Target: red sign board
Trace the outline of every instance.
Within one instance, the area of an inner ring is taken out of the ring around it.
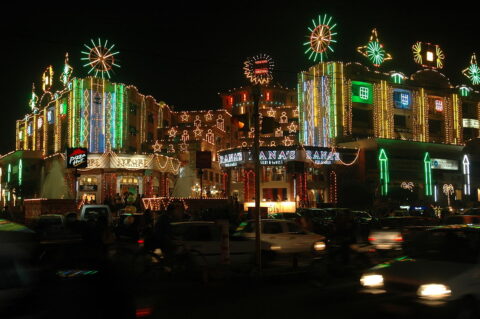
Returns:
[[[67,168],[87,168],[87,164],[88,150],[85,148],[67,148]]]

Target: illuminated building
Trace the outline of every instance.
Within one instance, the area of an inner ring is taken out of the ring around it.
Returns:
[[[459,201],[476,194],[464,191],[470,188],[470,171],[462,168],[465,155],[463,149],[466,142],[479,136],[480,93],[466,86],[454,87],[448,78],[437,70],[443,67],[444,57],[442,50],[436,45],[416,43],[413,48],[415,61],[423,67],[409,77],[399,72],[383,72],[372,70],[358,63],[324,62],[315,65],[298,75],[299,119],[300,131],[299,142],[306,146],[333,147],[347,147],[360,149],[359,162],[359,173],[360,179],[352,182],[360,188],[366,185],[367,189],[374,190],[374,197],[402,199],[402,192],[412,198],[433,202],[435,189],[440,189],[444,183],[454,184],[456,197]],[[438,201],[445,201],[438,195]],[[408,190],[401,186],[409,185]]]
[[[16,123],[16,136],[15,151],[6,155],[1,158],[1,167],[13,167],[12,175],[20,178],[7,180],[4,173],[2,177],[2,191],[7,195],[15,189],[16,195],[25,198],[41,197],[46,198],[80,198],[100,202],[126,192],[148,196],[165,196],[170,194],[168,187],[180,169],[180,162],[166,153],[154,153],[152,147],[163,127],[171,124],[171,110],[165,103],[156,101],[153,97],[140,94],[136,87],[110,81],[106,79],[111,69],[103,66],[106,71],[84,78],[72,77],[73,70],[68,63],[67,55],[63,69],[57,82],[53,67],[49,66],[44,73],[42,79],[42,94],[37,93],[34,86],[29,104],[31,112]],[[89,149],[88,168],[78,170],[77,186],[75,182],[74,169],[66,169],[65,160],[67,147],[83,147]],[[26,181],[33,177],[36,181],[34,186]],[[117,66],[112,59],[112,65]]]
[[[330,173],[334,170],[342,171],[345,163],[350,164],[354,162],[358,154],[357,150],[344,148],[334,149],[319,146],[303,147],[299,142],[300,126],[297,105],[297,91],[277,86],[265,86],[261,88],[259,103],[259,109],[261,116],[260,150],[259,157],[261,168],[261,207],[268,207],[269,213],[286,212],[294,212],[297,207],[304,206],[316,206],[325,203],[335,203],[337,199],[335,183],[330,180],[334,178]],[[228,180],[226,192],[243,202],[245,210],[254,206],[255,192],[255,179],[254,164],[252,155],[253,135],[253,122],[251,118],[253,104],[252,87],[242,87],[220,94],[223,107],[231,112],[238,131],[230,148],[219,150],[219,160]]]

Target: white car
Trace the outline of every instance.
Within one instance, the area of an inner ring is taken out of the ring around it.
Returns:
[[[474,226],[460,225],[440,226],[412,234],[411,238],[407,238],[404,248],[406,255],[378,265],[370,269],[362,275],[360,281],[363,288],[361,292],[375,294],[378,299],[376,303],[384,306],[384,310],[401,308],[406,312],[416,313],[426,309],[430,311],[435,310],[447,314],[449,318],[455,317],[468,318],[478,315],[480,296],[480,229]]]
[[[295,222],[287,220],[267,219],[263,219],[261,222],[262,229],[261,234],[262,250],[267,251],[272,251],[278,254],[306,253],[308,254],[322,252],[326,249],[325,237],[324,236],[302,230]],[[252,239],[255,239],[255,221],[252,220],[240,226],[237,232],[242,236]]]

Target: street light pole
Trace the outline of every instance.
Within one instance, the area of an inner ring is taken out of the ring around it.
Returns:
[[[260,130],[259,113],[260,86],[257,84],[252,87],[252,90],[254,102],[253,114],[254,118],[254,132],[253,155],[254,162],[255,180],[255,209],[254,213],[255,217],[255,226],[256,232],[255,236],[256,258],[256,263],[258,271],[261,272],[262,267],[261,252],[261,226],[260,203],[260,171],[259,148]]]

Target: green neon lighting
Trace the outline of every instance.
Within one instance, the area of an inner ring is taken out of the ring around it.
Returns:
[[[466,97],[470,95],[470,93],[471,89],[467,87],[463,86],[459,88],[460,95],[463,97]]]
[[[304,42],[303,45],[308,47],[304,52],[308,57],[309,60],[313,60],[315,63],[318,59],[321,63],[328,57],[327,52],[329,51],[334,52],[333,48],[331,47],[332,43],[336,43],[335,36],[338,34],[332,30],[337,26],[332,23],[332,17],[328,17],[326,14],[322,17],[320,14],[318,17],[318,21],[312,18],[312,23],[313,27],[307,27],[309,34],[307,35],[308,41]]]
[[[121,149],[123,146],[123,132],[125,112],[125,105],[124,101],[125,87],[122,83],[115,86],[115,116],[111,116],[115,119],[115,131],[114,135],[115,137],[114,148]]]
[[[336,98],[337,96],[337,81],[335,71],[335,64],[328,64],[327,71],[330,76],[331,74],[332,81],[332,85],[330,95],[330,113],[329,111],[330,119],[329,117],[330,128],[329,137],[334,139],[337,135],[337,102]]]
[[[11,179],[11,164],[8,164],[8,171],[7,178],[7,182],[10,183]]]
[[[385,51],[378,41],[372,41],[368,43],[367,48],[367,55],[370,61],[375,65],[379,65],[383,63],[384,61],[385,55]]]
[[[368,104],[373,104],[373,85],[369,83],[357,81],[352,81],[352,102]]]
[[[477,64],[471,64],[469,67],[470,79],[473,85],[477,85],[480,84],[480,69]]]
[[[427,196],[431,196],[433,195],[432,182],[431,161],[430,156],[428,152],[426,152],[424,158],[424,165],[425,185],[425,195]]]
[[[20,158],[19,165],[18,181],[19,185],[22,185],[23,179],[23,160],[21,159]]]
[[[398,73],[395,73],[391,75],[391,80],[392,78],[393,83],[398,84],[402,84],[403,82],[403,77],[402,75]]]
[[[389,175],[389,169],[388,158],[386,154],[385,149],[380,149],[378,160],[379,159],[380,173],[380,177],[381,195],[385,197],[388,193]]]

